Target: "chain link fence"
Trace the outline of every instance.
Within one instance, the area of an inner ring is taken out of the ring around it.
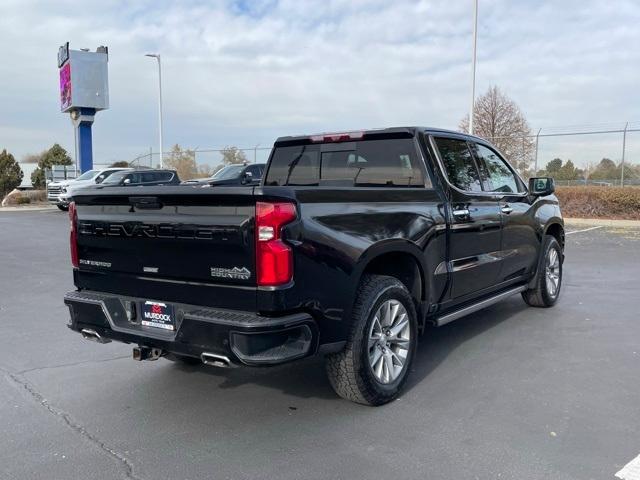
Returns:
[[[618,123],[582,125],[543,128],[536,130],[534,134],[518,138],[522,143],[524,148],[525,143],[533,145],[525,159],[524,165],[519,166],[520,173],[526,177],[539,173],[548,174],[555,177],[557,185],[572,186],[592,185],[601,186],[640,186],[640,122],[622,122]],[[574,171],[565,170],[545,172],[549,163],[557,158],[561,159],[564,166],[569,159],[575,167]],[[495,137],[487,139],[495,143],[509,137]]]
[[[186,149],[182,152],[189,152],[193,154],[197,167],[212,171],[224,164],[224,153],[229,150],[229,146],[224,148],[208,148]],[[266,163],[271,150],[271,146],[257,146],[246,148],[237,148],[237,158],[242,158],[248,163]],[[138,168],[160,168],[160,153],[150,150],[149,153],[140,155],[129,161],[130,166]],[[165,161],[171,157],[171,152],[164,152],[163,155]]]
[[[525,178],[538,174],[547,174],[555,177],[557,185],[566,186],[594,185],[599,186],[640,186],[640,122],[622,122],[618,123],[597,124],[542,128],[535,130],[535,134],[517,138],[524,145],[533,145],[524,157],[524,162],[519,167],[520,172]],[[199,148],[187,151],[193,152],[197,168],[202,172],[207,171],[212,172],[224,164],[223,159],[226,148]],[[241,156],[249,163],[266,163],[272,146],[257,146],[238,148]],[[147,153],[137,156],[129,162],[132,167],[157,168],[161,165],[159,153],[151,150]],[[546,171],[548,164],[556,158],[562,159],[564,166],[570,160],[576,170]],[[487,138],[496,144],[505,137]],[[170,158],[171,152],[164,152],[164,160]]]

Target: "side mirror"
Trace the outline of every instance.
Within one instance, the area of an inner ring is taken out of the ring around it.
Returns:
[[[554,179],[550,177],[535,177],[529,179],[529,191],[531,195],[538,196],[544,196],[552,194],[555,190],[555,186]]]
[[[250,183],[253,179],[253,177],[252,173],[247,171],[243,174],[243,178],[242,182],[245,184],[246,184]]]
[[[129,178],[125,178],[123,181],[123,185],[129,185],[131,183],[131,179]]]
[[[102,183],[105,178],[104,175],[100,175],[96,178],[95,183],[98,184]]]

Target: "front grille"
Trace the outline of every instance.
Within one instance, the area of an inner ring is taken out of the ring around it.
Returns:
[[[59,194],[61,191],[61,187],[59,186],[51,186],[53,187],[48,187],[47,190],[49,195]]]

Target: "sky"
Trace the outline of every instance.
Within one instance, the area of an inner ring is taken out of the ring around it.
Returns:
[[[472,0],[424,1],[354,0],[225,0],[58,1],[2,0],[0,7],[0,43],[4,59],[0,63],[0,149],[7,148],[19,160],[26,154],[38,152],[57,142],[73,152],[73,130],[68,114],[62,114],[59,107],[57,49],[68,40],[72,49],[109,46],[110,109],[98,113],[94,124],[94,157],[97,164],[129,159],[158,148],[157,99],[157,65],[143,54],[158,51],[163,59],[164,150],[177,143],[184,147],[204,149],[229,145],[270,147],[277,136],[339,130],[406,125],[423,125],[455,129],[469,108],[471,77]],[[566,126],[576,129],[622,128],[627,120],[640,129],[640,0],[577,0],[547,1],[525,0],[479,0],[477,92],[496,84],[520,106],[534,131],[551,132]],[[559,154],[582,164],[606,156],[621,157],[621,134],[540,140],[541,163]],[[629,135],[629,153],[640,164],[640,132]],[[199,162],[215,162],[215,156],[198,155]]]

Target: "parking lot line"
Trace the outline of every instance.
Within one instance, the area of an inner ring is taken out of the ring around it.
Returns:
[[[640,455],[636,457],[615,474],[616,477],[622,480],[640,480]]]
[[[595,226],[593,227],[587,228],[585,229],[567,232],[566,231],[566,235],[569,235],[578,233],[582,233],[590,231],[597,229],[603,228],[603,226]]]

